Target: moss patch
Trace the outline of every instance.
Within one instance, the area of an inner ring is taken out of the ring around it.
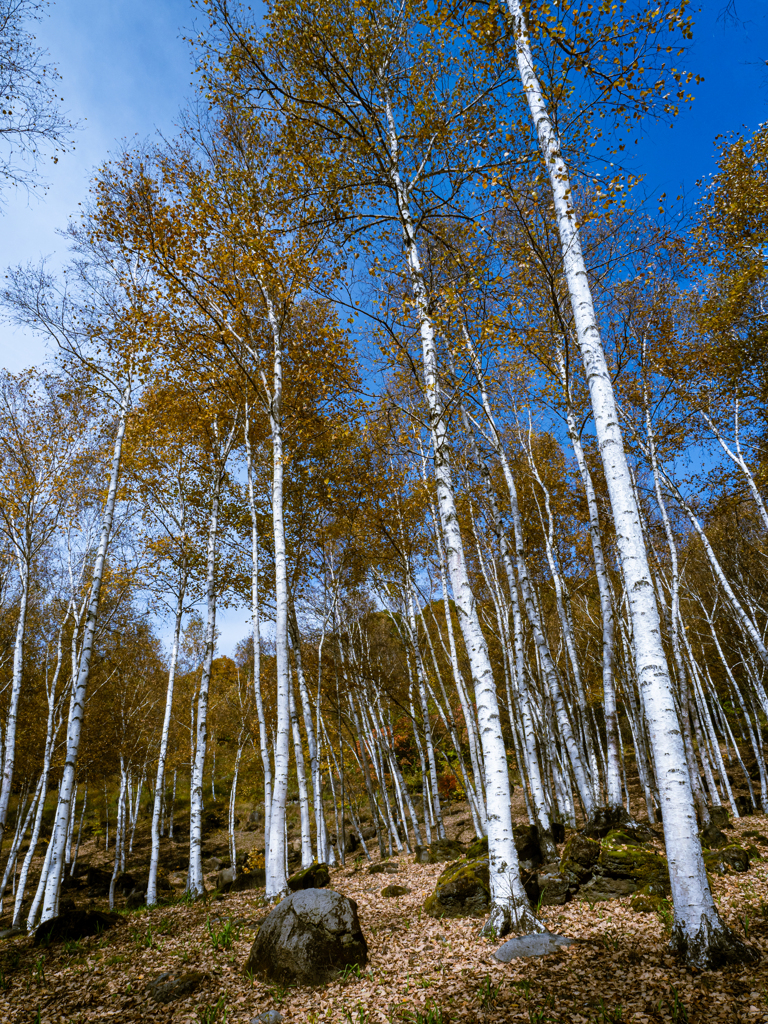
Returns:
[[[490,888],[488,860],[483,857],[457,865],[452,865],[441,874],[434,891],[425,901],[424,909],[431,917],[472,917],[484,914],[490,908]]]

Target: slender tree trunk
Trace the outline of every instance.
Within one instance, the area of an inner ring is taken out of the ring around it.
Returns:
[[[424,381],[432,438],[439,513],[446,548],[449,573],[475,689],[486,778],[491,900],[491,910],[484,934],[502,935],[511,930],[524,932],[541,931],[544,927],[534,916],[522,885],[512,829],[510,784],[495,684],[486,642],[480,625],[475,598],[469,582],[450,466],[445,419],[438,386],[435,334],[407,191],[401,181],[398,168],[398,137],[391,104],[387,96],[386,110],[389,129],[390,173],[402,228],[404,249],[421,336]]]
[[[235,833],[235,829],[237,789],[240,765],[243,748],[243,737],[242,732],[238,739],[238,745],[233,772],[232,782],[230,792],[228,822],[230,857],[230,861],[233,873],[233,880],[237,877],[237,855]]]
[[[204,775],[204,767],[207,748],[207,722],[209,691],[216,636],[215,630],[217,593],[216,586],[216,558],[218,539],[220,502],[226,464],[238,424],[234,422],[220,454],[220,463],[215,472],[211,497],[211,510],[208,532],[206,567],[206,593],[207,615],[205,633],[205,651],[198,693],[194,750],[190,781],[190,832],[189,865],[186,891],[196,897],[202,896],[204,892],[201,849]]]
[[[506,0],[511,18],[520,77],[551,184],[567,282],[579,345],[581,350],[616,531],[618,547],[632,619],[635,661],[654,748],[657,777],[663,801],[663,820],[675,916],[672,944],[690,963],[704,968],[724,961],[752,959],[755,954],[731,933],[718,916],[709,888],[698,833],[692,792],[667,663],[662,644],[659,618],[639,514],[620,429],[612,383],[600,337],[584,261],[569,176],[535,70],[521,0]]]
[[[24,659],[24,645],[28,600],[29,576],[29,561],[25,552],[19,548],[18,553],[19,572],[21,583],[21,592],[14,647],[13,666],[10,701],[6,718],[4,751],[0,792],[0,846],[2,842],[12,786],[15,761],[16,739],[19,700],[21,691]]]
[[[111,535],[121,467],[123,442],[131,396],[130,379],[123,393],[113,454],[107,498],[99,543],[95,559],[81,651],[71,701],[64,768],[55,819],[55,845],[51,852],[50,867],[47,876],[42,918],[45,922],[55,915],[63,868],[63,856],[66,839],[66,829],[74,785],[94,640],[98,618],[100,595],[108,545]]]
[[[253,461],[250,437],[249,408],[246,402],[244,428],[247,469],[248,497],[252,531],[252,567],[251,588],[252,610],[252,628],[254,663],[253,684],[259,730],[259,741],[264,779],[264,824],[265,852],[270,850],[270,829],[272,794],[272,771],[261,687],[261,668],[259,574],[259,533],[255,502]]]
[[[175,677],[177,664],[184,605],[186,574],[186,565],[184,565],[177,599],[174,630],[166,692],[166,697],[157,768],[151,832],[151,852],[146,897],[146,906],[154,906],[157,901],[157,877],[160,849],[160,834],[159,819],[164,800],[165,787],[164,782],[172,712]]]
[[[283,502],[284,472],[284,455],[282,413],[283,365],[282,338],[276,312],[266,287],[262,284],[261,291],[266,307],[273,343],[273,366],[269,413],[273,456],[272,503],[275,569],[275,641],[277,688],[277,727],[274,764],[274,784],[270,814],[269,844],[266,861],[266,895],[268,899],[275,899],[287,892],[285,829],[290,747],[290,689],[288,655],[288,597],[285,532]]]
[[[301,862],[302,870],[308,868],[313,862],[313,855],[311,835],[311,825],[309,807],[309,800],[304,757],[293,688],[292,684],[289,692],[291,724],[299,794],[301,837]]]

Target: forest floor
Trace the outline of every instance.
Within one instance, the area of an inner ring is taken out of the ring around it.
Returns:
[[[541,915],[548,928],[583,941],[545,957],[501,964],[492,957],[499,944],[479,939],[477,920],[432,920],[421,909],[444,865],[420,866],[403,854],[398,875],[369,874],[364,863],[331,870],[331,887],[355,900],[369,949],[369,963],[358,975],[314,989],[284,989],[249,979],[243,971],[258,923],[268,911],[259,902],[259,890],[212,897],[190,904],[179,899],[151,910],[121,911],[122,923],[97,937],[35,949],[29,936],[6,939],[0,943],[0,1021],[44,1024],[106,1021],[217,1024],[247,1022],[267,1010],[279,1010],[286,1024],[410,1022],[417,1024],[484,1024],[491,1021],[531,1024],[618,1024],[672,1021],[678,1024],[768,1022],[768,861],[754,861],[748,873],[715,878],[712,888],[720,913],[729,925],[763,952],[760,964],[702,973],[684,969],[666,950],[669,921],[632,911],[627,899],[544,908]],[[146,986],[163,971],[203,971],[206,979],[190,997],[165,1005],[152,1001]],[[741,832],[768,833],[768,817],[737,820],[729,834],[736,842]],[[400,898],[382,898],[381,889],[392,882],[412,890]],[[458,819],[447,821],[449,835],[460,834]]]

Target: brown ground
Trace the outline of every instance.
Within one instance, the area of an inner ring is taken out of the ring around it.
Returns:
[[[257,921],[265,914],[254,891],[187,906],[182,902],[155,909],[124,912],[124,923],[101,936],[83,940],[75,947],[56,945],[40,951],[25,936],[0,943],[0,1021],[29,1022],[190,1021],[217,1024],[247,1021],[268,1008],[280,1009],[286,1024],[340,1022],[355,1024],[411,1021],[415,1024],[483,1024],[491,1021],[530,1024],[613,1024],[629,1022],[768,1022],[768,862],[755,862],[748,873],[716,879],[714,894],[724,919],[764,953],[761,965],[700,974],[681,968],[665,951],[665,923],[655,916],[634,913],[626,900],[545,909],[542,916],[549,928],[587,941],[547,957],[501,965],[490,955],[497,946],[478,939],[478,921],[434,921],[420,909],[442,867],[414,865],[403,855],[398,875],[372,875],[350,863],[332,872],[332,887],[356,900],[369,947],[369,964],[359,977],[313,990],[282,990],[249,980],[243,972]],[[206,982],[190,998],[164,1006],[149,1000],[144,987],[161,972],[181,968],[206,972]],[[746,818],[736,823],[731,835],[751,830],[768,836],[768,818]],[[214,949],[212,937],[229,920],[237,924],[230,947]],[[394,883],[411,887],[411,894],[393,900],[379,896],[383,886]],[[448,820],[448,834],[470,838],[460,814]],[[255,834],[242,835],[240,846],[255,842]],[[79,907],[88,905],[75,894]],[[87,846],[85,856],[97,856]]]

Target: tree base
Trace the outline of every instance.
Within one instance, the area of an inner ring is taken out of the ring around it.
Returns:
[[[703,970],[714,970],[731,964],[754,963],[762,958],[758,950],[744,942],[716,917],[714,921],[704,918],[698,931],[693,934],[688,933],[677,923],[673,926],[669,949],[688,965]]]
[[[511,897],[507,900],[494,900],[492,904],[489,917],[483,926],[480,932],[481,937],[494,941],[508,934],[522,935],[547,932],[546,926],[535,916],[527,898],[521,901]]]

